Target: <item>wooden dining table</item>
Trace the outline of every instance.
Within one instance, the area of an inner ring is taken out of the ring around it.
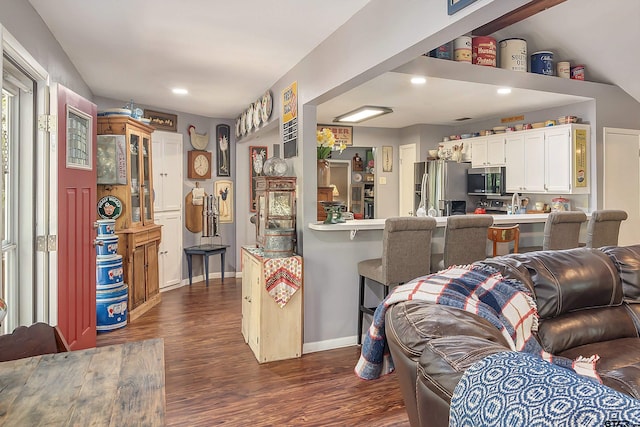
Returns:
[[[164,346],[162,338],[82,350],[38,356],[0,363],[0,426],[165,426],[165,395]]]

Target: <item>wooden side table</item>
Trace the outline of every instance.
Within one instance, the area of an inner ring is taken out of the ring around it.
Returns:
[[[204,269],[206,286],[208,286],[209,256],[217,254],[220,254],[221,258],[221,274],[222,284],[224,281],[225,253],[229,245],[209,244],[205,244],[184,248],[184,252],[187,257],[188,270],[189,276],[189,285],[192,286],[192,255],[202,255],[204,259]]]

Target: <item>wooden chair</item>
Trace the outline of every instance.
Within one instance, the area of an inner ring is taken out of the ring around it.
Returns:
[[[387,296],[391,286],[407,282],[413,279],[430,273],[431,245],[432,232],[436,225],[436,219],[429,217],[397,217],[386,219],[383,232],[382,257],[358,262],[359,286],[358,321],[357,342],[361,344],[363,324],[363,317],[365,313],[373,315],[375,308],[365,306],[365,279],[378,283],[383,287],[383,296]]]
[[[36,323],[28,327],[24,326],[18,327],[10,334],[0,336],[0,362],[8,361],[47,354],[66,352],[70,351],[66,341],[60,332],[57,326],[51,326],[45,323]]]
[[[487,236],[489,240],[493,241],[493,247],[492,256],[495,257],[497,256],[497,243],[505,243],[514,242],[514,246],[513,253],[518,253],[518,249],[520,232],[519,225],[518,224],[508,227],[501,227],[493,226],[489,227]]]

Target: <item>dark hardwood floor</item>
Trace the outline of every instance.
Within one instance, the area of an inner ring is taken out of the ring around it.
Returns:
[[[222,424],[232,426],[409,426],[396,374],[392,374],[373,381],[362,381],[352,372],[359,356],[359,346],[307,354],[300,358],[259,365],[241,335],[241,280],[227,278],[223,286],[219,280],[210,281],[209,289],[202,282],[163,293],[162,302],[134,322],[119,330],[98,334],[98,346],[102,346],[159,337],[164,339],[166,383],[166,421],[169,426],[209,426]]]

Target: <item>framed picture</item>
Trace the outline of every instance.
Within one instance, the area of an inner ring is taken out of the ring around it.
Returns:
[[[214,193],[217,197],[219,210],[219,223],[233,223],[233,202],[234,198],[233,191],[233,182],[230,180],[219,180],[214,182]]]
[[[216,125],[216,143],[217,165],[217,176],[226,177],[230,177],[230,126],[223,124]]]
[[[267,158],[268,152],[268,146],[250,146],[249,149],[250,173],[250,212],[257,212],[256,199],[256,177],[264,175],[263,170],[263,166],[264,162]]]
[[[343,143],[347,146],[353,146],[353,127],[349,126],[345,126],[327,125],[317,124],[317,130],[322,130],[323,128],[327,128],[331,130],[335,138],[336,142],[338,146]]]
[[[382,149],[382,154],[383,172],[392,172],[393,164],[393,147],[391,146],[383,146]]]
[[[467,6],[477,0],[447,0],[448,8],[448,15],[452,15]]]
[[[160,112],[146,109],[144,111],[144,117],[151,120],[151,125],[157,130],[177,132],[177,115]]]

